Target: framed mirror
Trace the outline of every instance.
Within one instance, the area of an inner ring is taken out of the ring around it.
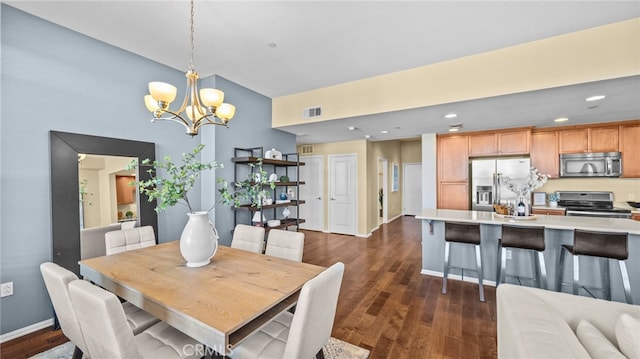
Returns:
[[[80,245],[80,224],[78,154],[86,154],[130,157],[137,158],[139,164],[145,159],[155,160],[155,143],[153,143],[54,131],[50,131],[51,199],[52,216],[53,262],[79,275]],[[139,226],[153,226],[157,239],[158,235],[157,215],[154,210],[156,202],[150,202],[145,198],[139,198]],[[138,175],[140,180],[149,180],[149,174],[141,167]]]

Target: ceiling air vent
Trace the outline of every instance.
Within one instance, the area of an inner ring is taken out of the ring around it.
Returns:
[[[314,146],[312,145],[304,145],[301,147],[302,153],[303,154],[310,154],[314,153]]]
[[[318,117],[321,115],[321,107],[319,106],[317,107],[307,108],[303,110],[303,119],[306,119]]]

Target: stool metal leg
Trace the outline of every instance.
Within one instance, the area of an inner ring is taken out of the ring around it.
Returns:
[[[497,258],[496,275],[495,279],[496,283],[496,288],[502,283],[501,280],[501,274],[503,270],[502,268],[501,270],[502,256],[502,247],[499,242],[498,246],[497,257]]]
[[[610,301],[611,299],[611,284],[610,269],[609,264],[610,266],[610,260],[607,258],[602,258],[604,261],[604,263],[601,263],[601,268],[603,283],[602,287],[605,295],[605,299]]]
[[[564,265],[566,248],[562,247],[560,249],[560,254],[557,268],[556,279],[556,289],[557,293],[562,291],[562,287],[564,274]]]
[[[544,257],[544,253],[542,252],[537,252],[539,264],[539,268],[540,272],[538,273],[539,275],[539,280],[540,288],[544,289],[548,289],[548,282],[546,268]]]
[[[579,257],[580,256],[577,255],[573,256],[573,294],[578,296],[579,292]]]
[[[631,295],[630,282],[625,262],[621,260],[618,260],[622,277],[623,284],[625,295],[626,302],[629,304],[633,304],[633,300]]]
[[[536,252],[532,250],[528,250],[529,253],[531,258],[531,262],[533,267],[533,274],[535,277],[534,281],[537,288],[542,288],[541,277],[541,272],[540,265],[536,257]]]
[[[450,243],[445,241],[444,267],[442,290],[442,294],[446,294],[447,280],[449,267],[450,251]]]
[[[500,283],[504,283],[505,282],[506,272],[506,262],[507,258],[506,257],[506,253],[507,249],[503,247],[501,250],[500,273],[499,281]]]
[[[480,297],[480,301],[483,302],[485,301],[483,285],[483,274],[482,267],[481,254],[480,245],[475,245],[476,257],[476,266],[478,274],[479,289]]]

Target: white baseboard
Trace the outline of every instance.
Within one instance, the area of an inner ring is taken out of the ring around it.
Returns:
[[[449,274],[448,279],[460,280],[466,282],[475,283],[475,284],[479,283],[477,278],[465,276],[464,279],[461,275],[455,274]],[[420,273],[425,275],[429,275],[443,278],[443,272],[428,270],[423,269]],[[483,280],[483,285],[487,285],[495,287],[496,284],[495,281]]]
[[[34,332],[38,330],[53,326],[54,322],[53,317],[44,321],[37,323],[0,335],[0,344]]]
[[[356,237],[363,238],[367,238],[371,236],[372,234],[371,232],[367,234],[359,234],[359,233],[355,235]]]
[[[400,214],[388,220],[386,223],[389,223],[403,216],[403,214]]]

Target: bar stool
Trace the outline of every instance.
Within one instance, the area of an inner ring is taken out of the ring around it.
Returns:
[[[506,254],[507,248],[530,251],[533,264],[535,277],[538,288],[544,289],[548,288],[546,268],[544,259],[545,241],[545,236],[544,227],[540,226],[532,227],[527,227],[511,225],[502,225],[502,235],[498,242],[498,264],[496,279],[497,277],[496,288],[500,283],[504,283],[506,275]],[[519,282],[521,278],[516,276]]]
[[[481,255],[480,246],[481,241],[480,230],[480,225],[475,223],[445,222],[445,246],[444,269],[442,293],[446,294],[447,281],[449,269],[450,251],[450,243],[470,244],[474,245],[475,249],[476,263],[476,271],[478,275],[479,291],[480,301],[483,302],[485,301],[483,285],[483,276]],[[465,268],[457,267],[464,270]]]
[[[613,259],[617,260],[620,268],[623,284],[626,302],[632,305],[630,282],[625,262],[629,255],[628,248],[628,233],[595,232],[575,229],[574,235],[573,245],[563,245],[560,252],[557,279],[557,291],[562,291],[565,253],[570,253],[573,257],[573,294],[578,296],[580,287],[579,280],[579,260],[580,256],[589,256],[604,259],[604,263],[601,267],[601,271],[603,283],[603,287],[599,289],[603,291],[607,300],[611,300],[611,284],[609,266],[609,260]],[[589,289],[598,289],[583,287],[590,296],[594,297]]]

